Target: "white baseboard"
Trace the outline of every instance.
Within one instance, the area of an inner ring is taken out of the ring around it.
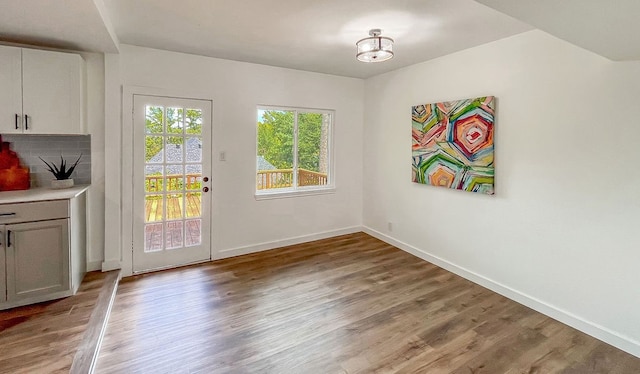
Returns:
[[[252,245],[234,248],[222,250],[217,253],[214,257],[214,259],[219,259],[233,257],[258,252],[264,251],[281,247],[303,243],[337,236],[364,231],[362,226],[355,226],[346,228],[301,236],[300,236]]]
[[[561,322],[640,358],[640,342],[635,340],[620,333],[586,320],[569,312],[556,307],[534,297],[528,295],[450,262],[375,230],[364,226],[362,231],[387,243],[471,281]]]
[[[102,269],[102,261],[88,261],[86,267],[87,272],[93,271],[97,271]]]
[[[109,261],[105,261],[101,263],[101,270],[104,272],[113,270],[117,270],[122,268],[120,261],[115,260],[111,260]]]

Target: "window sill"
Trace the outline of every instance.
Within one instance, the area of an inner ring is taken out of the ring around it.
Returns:
[[[329,187],[325,188],[305,189],[294,190],[288,189],[280,189],[276,191],[263,192],[264,190],[255,193],[255,199],[258,200],[276,199],[303,196],[319,195],[336,193],[334,192],[336,191],[335,187]]]

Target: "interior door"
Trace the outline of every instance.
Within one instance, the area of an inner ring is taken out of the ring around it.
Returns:
[[[212,101],[152,96],[134,95],[134,130],[133,231],[133,272],[141,272],[205,261],[211,259],[210,232],[211,207],[209,190],[211,183],[211,129]]]

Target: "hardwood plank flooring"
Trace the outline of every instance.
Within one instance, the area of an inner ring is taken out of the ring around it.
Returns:
[[[120,277],[120,270],[103,273],[104,281],[99,293],[87,326],[81,343],[76,350],[70,370],[70,373],[77,374],[91,373],[94,369],[98,355],[100,346],[106,327],[112,305],[114,300],[118,282]]]
[[[506,298],[362,233],[358,233],[214,262],[128,278],[121,281],[97,364],[96,373],[556,373],[640,373],[640,359],[621,351]]]
[[[107,313],[103,308],[104,302],[100,296],[106,282],[111,282],[111,286],[115,287],[118,272],[103,273],[90,271],[85,277],[76,295],[62,299],[51,301],[0,311],[0,373],[86,373],[84,362],[76,364],[81,369],[73,372],[71,368],[79,349],[83,351],[77,360],[90,362],[94,360],[96,339],[86,336],[86,331],[94,331],[90,322],[103,323]]]

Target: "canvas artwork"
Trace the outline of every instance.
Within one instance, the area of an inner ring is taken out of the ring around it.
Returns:
[[[462,100],[412,106],[412,182],[486,194],[494,195],[494,119],[495,97],[489,96]]]

